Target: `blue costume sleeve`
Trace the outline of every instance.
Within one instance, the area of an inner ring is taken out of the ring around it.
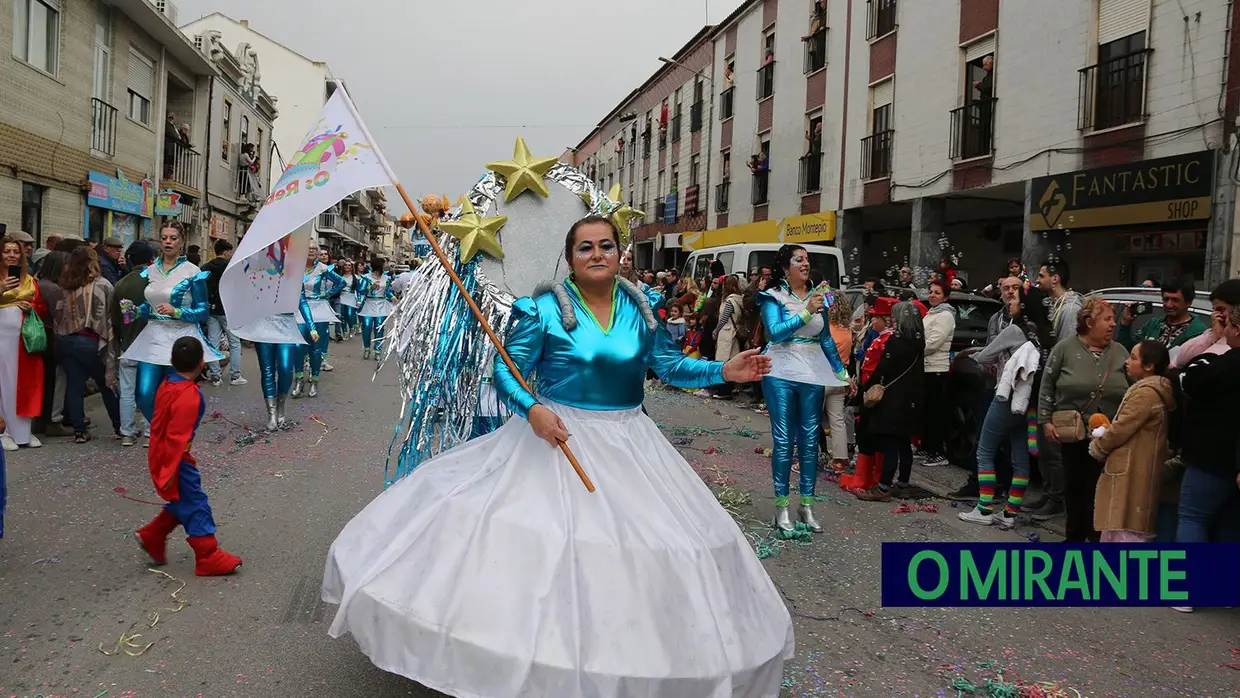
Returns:
[[[835,372],[837,378],[846,382],[849,380],[849,375],[846,367],[842,361],[829,328],[829,322],[827,322],[820,336],[820,340],[822,349],[832,367]]]
[[[358,295],[364,298],[368,297],[370,283],[367,277],[362,276],[357,279],[356,286]]]
[[[646,364],[665,382],[679,388],[702,388],[725,383],[723,376],[723,363],[691,358],[685,354],[680,346],[673,341],[665,326],[660,326],[654,332],[654,341],[646,359]]]
[[[315,324],[313,320],[312,312],[307,298],[304,292],[300,295],[299,302],[299,312],[303,321],[301,324],[309,325],[312,329]]]
[[[514,364],[528,381],[542,354],[545,333],[538,310],[532,298],[524,297],[514,302],[511,323],[505,344],[505,348]],[[497,351],[494,361],[493,381],[500,398],[513,412],[527,419],[532,407],[539,403],[534,395],[524,389]]]
[[[395,301],[395,292],[393,288],[390,279],[388,283],[385,287],[385,292],[384,296],[386,300],[391,301]]]
[[[324,289],[323,296],[329,298],[339,294],[343,289],[345,285],[344,279],[333,268],[329,268],[322,276],[323,283],[330,284],[330,289]]]
[[[642,282],[641,288],[644,293],[651,308],[657,319],[659,311],[665,306],[666,300],[662,293],[657,292],[655,289]]]
[[[175,318],[183,321],[199,323],[207,320],[209,312],[209,298],[207,280],[209,276],[209,272],[200,272],[194,276],[184,280],[177,284],[171,296],[171,303],[176,310]],[[190,306],[183,306],[186,290],[190,296]]]
[[[810,312],[806,311],[784,318],[786,310],[780,302],[765,292],[760,292],[757,296],[759,306],[760,316],[769,341],[773,343],[779,343],[788,341],[796,331],[808,323],[811,318]]]

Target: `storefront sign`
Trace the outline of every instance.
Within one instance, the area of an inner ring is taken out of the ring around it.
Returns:
[[[824,243],[834,241],[836,233],[836,215],[834,211],[823,212],[792,217],[780,220],[769,220],[701,232],[687,232],[683,234],[681,245],[684,250],[696,250],[725,245],[745,243]]]
[[[232,219],[221,215],[212,215],[210,221],[209,237],[216,239],[229,239],[232,227]]]
[[[139,183],[134,183],[127,180],[123,171],[118,170],[116,178],[93,171],[88,172],[89,191],[87,202],[89,206],[136,215],[146,218],[152,218],[155,206],[155,187],[150,179],[144,179]]]
[[[678,195],[674,193],[669,195],[665,198],[664,215],[663,222],[669,224],[675,223],[677,216],[677,211]]]
[[[166,190],[159,193],[156,199],[155,208],[155,215],[159,216],[178,217],[182,215],[184,207],[180,200],[181,195],[171,190]]]
[[[1033,198],[1030,203],[1030,229],[1036,231],[1201,220],[1209,219],[1213,192],[1214,158],[1213,150],[1110,167],[1068,173],[1034,179],[1032,183]]]

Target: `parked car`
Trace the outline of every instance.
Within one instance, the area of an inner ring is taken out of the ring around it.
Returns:
[[[1148,322],[1163,317],[1161,292],[1159,288],[1139,287],[1117,287],[1097,290],[1089,294],[1098,296],[1115,306],[1117,317],[1117,333],[1118,331],[1118,321],[1123,312],[1123,305],[1130,304],[1145,303],[1149,305],[1150,312],[1136,316],[1131,327],[1135,333]],[[1208,326],[1211,322],[1212,306],[1208,298],[1208,293],[1199,293],[1189,307],[1189,312],[1199,316]]]
[[[739,274],[744,277],[749,270],[774,266],[775,253],[781,248],[781,243],[738,243],[692,251],[683,268],[683,275],[700,280],[710,275],[711,262],[718,261],[723,265],[725,275]],[[824,279],[834,287],[838,287],[844,265],[843,252],[837,247],[814,244],[801,245],[809,252],[811,268],[822,275]]]
[[[991,317],[1002,308],[1002,302],[985,296],[959,291],[953,291],[948,301],[956,310],[956,327],[952,343],[952,352],[959,352],[967,348],[984,346],[987,340],[988,324]],[[867,289],[863,286],[853,286],[845,289],[844,294],[854,309],[863,301]],[[925,304],[928,300],[928,290],[917,290],[918,298]]]

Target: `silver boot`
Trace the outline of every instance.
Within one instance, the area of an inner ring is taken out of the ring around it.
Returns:
[[[293,399],[298,399],[302,397],[303,386],[304,380],[305,382],[304,376],[294,376],[290,394]]]
[[[279,427],[277,415],[277,402],[275,398],[267,398],[265,399],[268,416],[267,429],[270,433],[276,431]]]
[[[777,507],[776,511],[775,522],[776,527],[783,531],[792,532],[795,528],[791,520],[788,507],[784,506],[785,507]]]
[[[285,413],[286,395],[281,395],[276,398],[276,416],[278,428],[284,428],[287,424],[287,419]]]
[[[823,533],[823,527],[818,523],[814,517],[813,512],[811,507],[806,505],[801,505],[798,509],[798,515],[800,522],[806,525],[809,529],[815,533]]]
[[[318,381],[314,379],[310,379],[307,394],[308,398],[317,398],[319,393],[318,388]]]

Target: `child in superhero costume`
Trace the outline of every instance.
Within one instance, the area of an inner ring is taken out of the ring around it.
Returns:
[[[208,499],[201,486],[200,474],[190,450],[193,438],[205,411],[205,402],[195,379],[205,366],[201,341],[193,337],[182,337],[174,343],[171,354],[173,373],[158,388],[155,399],[148,463],[154,486],[160,496],[168,502],[151,522],[135,533],[142,548],[157,565],[166,564],[166,539],[179,525],[185,528],[188,542],[196,556],[195,574],[199,576],[231,575],[242,563],[241,559],[219,549],[215,534],[216,529]]]

